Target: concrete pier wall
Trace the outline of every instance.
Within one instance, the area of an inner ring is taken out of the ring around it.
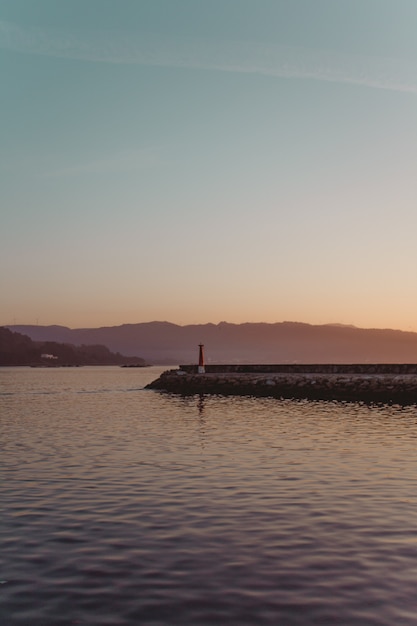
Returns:
[[[205,365],[206,373],[284,373],[301,374],[305,373],[330,374],[417,374],[417,364],[382,364],[379,363],[375,364],[238,364],[213,364]],[[192,374],[196,374],[198,366],[193,364],[179,366],[180,370]]]

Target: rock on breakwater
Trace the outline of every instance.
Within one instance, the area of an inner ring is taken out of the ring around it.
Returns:
[[[180,369],[167,371],[146,387],[184,395],[205,394],[265,396],[287,399],[335,400],[340,401],[361,401],[371,403],[417,404],[417,373],[403,373],[398,365],[393,365],[390,373],[389,366],[334,366],[318,366],[315,372],[313,366],[300,366],[297,372],[297,366],[290,366],[286,372],[284,366],[277,366],[280,371],[271,371],[270,365],[265,372],[260,371],[263,366],[255,366],[253,371],[240,372],[231,366],[225,366],[226,371],[209,371],[204,374],[195,374],[191,365]],[[336,373],[331,373],[334,367],[341,370]],[[385,373],[374,373],[378,367]],[[360,372],[353,370],[359,367]]]

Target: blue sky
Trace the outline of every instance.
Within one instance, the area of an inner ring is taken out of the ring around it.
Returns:
[[[81,0],[0,0],[1,137],[0,148],[0,287],[2,295],[0,323],[64,324],[72,327],[110,325],[159,319],[179,323],[265,321],[337,322],[367,327],[389,327],[417,331],[417,294],[415,285],[417,214],[417,36],[417,3],[413,0],[256,0]]]

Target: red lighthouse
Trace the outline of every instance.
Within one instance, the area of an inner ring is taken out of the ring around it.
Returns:
[[[203,344],[199,344],[199,356],[198,373],[200,374],[204,374],[205,372],[204,359],[204,346]]]

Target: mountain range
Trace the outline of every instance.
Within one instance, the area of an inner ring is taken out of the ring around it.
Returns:
[[[150,322],[107,327],[72,329],[62,326],[17,325],[7,326],[10,330],[25,334],[35,341],[52,341],[77,345],[103,345],[113,352],[118,352],[128,356],[138,356],[150,363],[163,364],[195,363],[198,357],[198,343],[205,344],[206,361],[214,363],[407,363],[417,363],[417,333],[387,329],[365,329],[337,324],[317,325],[295,322],[231,324],[227,322],[180,326],[169,322]]]

